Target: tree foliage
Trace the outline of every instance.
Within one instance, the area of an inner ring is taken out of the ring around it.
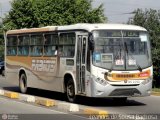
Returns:
[[[135,13],[134,17],[129,20],[129,23],[132,24],[139,25],[147,29],[149,33],[152,47],[152,57],[154,69],[154,80],[156,80],[157,86],[160,86],[160,11],[152,10],[154,9],[148,9],[150,10],[146,9],[144,12],[142,9],[137,9],[136,11],[135,9]]]
[[[11,4],[12,8],[9,12],[9,14],[5,17],[4,22],[6,29],[11,29],[28,28],[45,26],[50,25],[67,25],[77,23],[99,23],[107,21],[103,13],[103,4],[98,7],[93,9],[91,3],[93,2],[90,0],[14,0]]]
[[[34,27],[38,25],[36,17],[35,17],[33,12],[34,12],[33,6],[31,0],[13,0],[11,3],[12,8],[11,9],[9,12],[9,14],[4,18],[3,23],[4,24],[6,29],[24,28],[27,27]]]

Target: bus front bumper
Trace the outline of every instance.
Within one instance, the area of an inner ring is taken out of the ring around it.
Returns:
[[[149,96],[151,93],[152,85],[152,81],[151,79],[148,83],[144,84],[140,83],[141,84],[134,86],[136,85],[131,86],[133,85],[126,85],[126,87],[123,83],[123,85],[118,85],[120,86],[117,85],[115,86],[108,83],[108,84],[104,86],[94,81],[92,82],[91,89],[92,93],[91,91],[91,97],[132,97],[145,96]]]

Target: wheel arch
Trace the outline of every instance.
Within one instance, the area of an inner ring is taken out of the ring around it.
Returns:
[[[20,68],[19,71],[19,79],[20,77],[20,76],[23,72],[26,76],[27,78],[26,70],[24,68]]]
[[[69,79],[70,77],[73,81],[75,90],[75,94],[77,94],[77,87],[75,78],[73,74],[69,72],[68,72],[64,74],[63,85],[63,90],[65,94],[66,90],[66,86],[67,82]]]

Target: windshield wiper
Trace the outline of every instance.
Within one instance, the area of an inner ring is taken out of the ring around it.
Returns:
[[[128,57],[129,59],[128,49],[127,44],[128,43],[124,42],[125,50]],[[137,67],[140,72],[142,72],[142,68],[141,67],[137,62],[138,61],[135,62]],[[133,55],[130,54],[131,59],[135,60],[133,56]]]
[[[120,59],[121,57],[121,46],[122,46],[119,42],[120,51],[118,53],[118,50],[116,48],[116,55],[114,57],[113,63],[111,65],[111,69],[110,67],[109,72],[112,72],[114,63],[119,54],[117,54],[120,52]]]

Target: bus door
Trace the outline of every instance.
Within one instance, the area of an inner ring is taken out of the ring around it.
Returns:
[[[78,35],[77,50],[77,54],[76,59],[77,57],[76,70],[76,74],[77,72],[76,76],[77,80],[76,78],[77,81],[78,93],[83,94],[85,94],[85,90],[86,92],[85,88],[86,72],[86,64],[87,48],[87,35]]]

